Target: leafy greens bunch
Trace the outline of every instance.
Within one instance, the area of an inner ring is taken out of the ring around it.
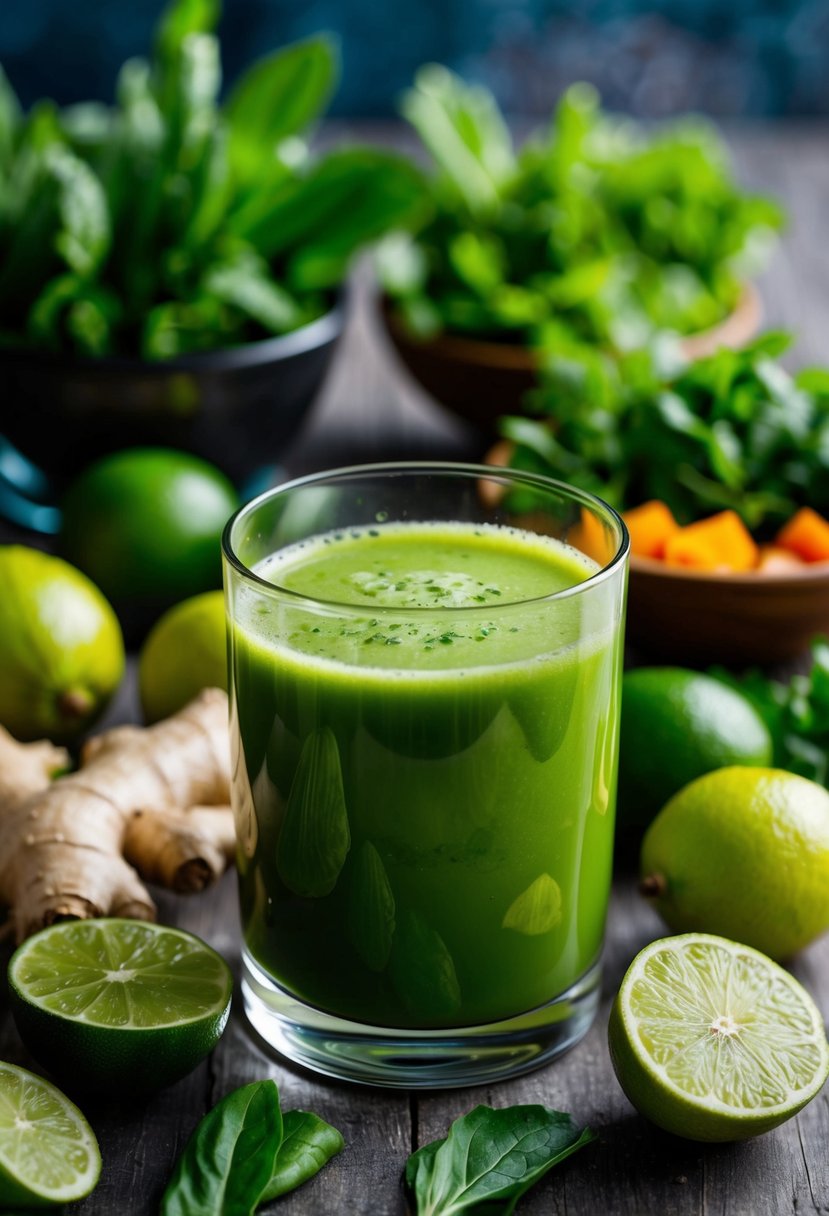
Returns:
[[[289,46],[254,64],[219,105],[221,70],[216,26],[220,0],[174,0],[160,19],[151,60],[129,59],[119,73],[114,107],[88,103],[61,109],[44,100],[24,116],[9,83],[0,70],[0,344],[96,356],[124,354],[156,359],[232,345],[295,329],[327,310],[355,249],[408,220],[423,194],[420,176],[406,160],[371,149],[349,148],[313,158],[305,134],[324,109],[336,82],[337,62],[333,48],[322,36]]]
[[[516,445],[510,462],[515,466],[553,475],[597,493],[621,510],[660,498],[683,524],[723,509],[735,509],[749,529],[763,536],[773,533],[803,505],[829,514],[829,369],[807,369],[792,378],[776,360],[791,341],[785,333],[769,333],[741,351],[722,349],[677,371],[659,345],[616,358],[577,343],[548,355],[542,387],[531,396],[532,405],[548,419],[510,418],[501,420],[501,432]]]
[[[745,196],[734,184],[723,147],[714,132],[697,121],[686,121],[647,135],[630,121],[613,120],[601,112],[597,93],[584,83],[565,92],[547,130],[538,133],[518,152],[493,97],[485,89],[467,84],[441,66],[423,67],[401,105],[436,166],[431,182],[431,210],[412,239],[396,235],[381,248],[380,268],[384,286],[411,332],[426,338],[444,330],[505,341],[532,342],[539,327],[553,324],[563,337],[626,349],[639,344],[656,330],[669,329],[684,334],[709,328],[732,310],[740,295],[740,281],[781,222],[780,209],[765,199]]]

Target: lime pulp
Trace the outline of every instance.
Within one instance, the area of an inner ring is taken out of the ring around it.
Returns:
[[[625,976],[611,1015],[610,1050],[621,1085],[639,1111],[667,1130],[698,1140],[742,1139],[768,1130],[793,1115],[818,1093],[829,1072],[829,1050],[821,1016],[808,994],[790,974],[759,952],[726,939],[703,934],[688,934],[654,942],[638,955]]]
[[[0,1061],[0,1206],[48,1206],[75,1201],[89,1194],[97,1183],[101,1168],[101,1158],[94,1134],[80,1111],[62,1093],[46,1080],[26,1070]]]
[[[229,1012],[233,978],[224,960],[197,937],[179,930],[135,920],[100,919],[56,924],[31,937],[17,949],[8,967],[14,1017],[22,1037],[34,1056],[58,1076],[66,1075],[80,1088],[107,1090],[129,1082],[144,1090],[160,1087],[186,1074],[212,1049],[223,1031]]]

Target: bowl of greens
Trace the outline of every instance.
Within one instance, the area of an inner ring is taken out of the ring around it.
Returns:
[[[0,73],[0,176],[5,184],[0,209],[0,384],[6,404],[3,425],[7,438],[54,476],[65,477],[104,452],[136,444],[164,444],[192,449],[240,479],[278,454],[315,396],[343,327],[343,283],[354,252],[408,220],[422,197],[421,177],[405,159],[369,148],[341,147],[315,155],[307,140],[337,81],[337,56],[330,42],[321,36],[280,49],[253,65],[219,102],[221,79],[215,3],[175,0],[160,19],[150,59],[130,59],[121,68],[113,106],[90,103],[63,108],[42,101],[24,115],[9,84]]]
[[[621,512],[632,536],[628,636],[638,649],[678,662],[772,663],[801,654],[815,634],[829,630],[829,369],[811,368],[792,376],[778,361],[790,342],[786,334],[768,333],[738,352],[726,348],[695,362],[681,362],[666,344],[615,358],[588,346],[548,358],[542,386],[530,400],[539,417],[518,416],[501,420],[505,441],[493,459],[554,476],[601,495]]]
[[[783,222],[776,204],[741,191],[735,184],[723,144],[712,129],[694,118],[649,131],[604,113],[593,88],[576,84],[563,95],[549,124],[518,148],[491,94],[434,65],[421,70],[401,106],[433,162],[428,205],[412,233],[392,235],[382,243],[378,256],[385,327],[405,366],[440,402],[487,428],[499,415],[518,411],[523,394],[535,383],[542,348],[576,342],[622,351],[644,344],[659,330],[679,334],[692,358],[726,344],[738,346],[752,336],[759,322],[759,299],[747,281]]]

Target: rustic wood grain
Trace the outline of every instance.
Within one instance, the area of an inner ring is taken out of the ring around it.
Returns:
[[[312,1109],[342,1129],[348,1146],[312,1183],[264,1210],[289,1216],[400,1216],[406,1211],[400,1176],[411,1149],[444,1134],[451,1120],[477,1103],[541,1102],[567,1111],[599,1132],[599,1141],[568,1161],[520,1203],[519,1213],[564,1216],[780,1216],[829,1212],[829,1095],[825,1092],[793,1121],[754,1142],[732,1146],[700,1146],[662,1134],[635,1114],[613,1078],[605,1041],[609,1001],[635,951],[662,931],[656,917],[636,896],[632,878],[619,878],[614,888],[604,975],[604,1000],[597,1021],[584,1041],[557,1063],[514,1082],[473,1090],[409,1094],[343,1085],[318,1078],[268,1054],[248,1031],[237,999],[229,1028],[211,1060],[181,1082],[142,1105],[124,1093],[108,1108],[85,1103],[100,1139],[105,1165],[101,1184],[89,1199],[72,1210],[80,1216],[151,1216],[176,1158],[201,1115],[229,1090],[256,1078],[271,1076],[279,1083],[284,1106]],[[483,452],[486,438],[441,410],[405,378],[379,333],[372,311],[370,286],[364,270],[354,288],[351,326],[327,387],[285,461],[292,472],[364,460],[419,457],[474,458]],[[826,333],[829,320],[829,243],[826,239],[826,204],[829,197],[829,131],[825,126],[736,128],[729,134],[742,181],[784,199],[792,217],[789,232],[761,284],[768,324],[800,331],[792,365],[828,360]],[[233,876],[228,876],[211,894],[187,900],[161,895],[162,917],[202,935],[238,967],[239,935]],[[829,939],[806,951],[793,968],[825,1013],[829,1008]],[[0,1057],[30,1064],[5,1011],[0,1023]],[[134,689],[127,684],[110,718],[124,720],[135,714]],[[385,128],[367,133],[394,142],[397,133]]]

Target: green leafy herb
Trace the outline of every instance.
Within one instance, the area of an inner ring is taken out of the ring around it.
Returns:
[[[385,287],[411,331],[427,338],[441,329],[522,342],[536,341],[540,329],[552,322],[566,338],[628,350],[659,329],[687,333],[707,329],[732,310],[740,294],[740,279],[752,269],[783,219],[778,208],[768,200],[746,196],[734,184],[723,146],[711,127],[687,120],[648,134],[631,123],[603,115],[594,89],[580,83],[565,92],[548,127],[517,150],[493,98],[484,88],[467,84],[441,66],[422,67],[401,106],[432,158],[431,207],[411,240],[395,235],[380,251],[380,268]]]
[[[159,22],[151,59],[128,59],[119,74],[113,107],[88,102],[60,112],[43,102],[24,115],[4,74],[0,79],[0,344],[93,355],[124,354],[156,359],[232,345],[296,329],[327,310],[356,250],[416,216],[426,194],[421,174],[400,157],[369,149],[337,149],[321,159],[312,155],[307,135],[335,88],[338,66],[334,45],[324,37],[312,38],[266,56],[241,77],[222,106],[220,50],[216,33],[219,0],[172,0]]]
[[[163,1197],[160,1210],[161,1216],[250,1216],[258,1205],[272,1177],[283,1134],[278,1088],[273,1081],[267,1080],[247,1085],[229,1094],[202,1119],[181,1156]]]
[[[417,1216],[449,1216],[463,1212],[485,1212],[487,1216],[511,1216],[519,1199],[554,1166],[596,1138],[589,1129],[579,1129],[568,1115],[537,1105],[518,1106],[496,1109],[481,1105],[452,1123],[447,1138],[424,1146],[410,1157],[406,1169],[406,1183],[415,1196]]]
[[[281,1113],[278,1089],[272,1079],[251,1083],[227,1095],[201,1120],[182,1154],[162,1198],[160,1216],[251,1216],[258,1206],[291,1191],[311,1178],[345,1146],[341,1133],[314,1114],[297,1110]]]
[[[644,350],[617,359],[577,343],[549,348],[541,389],[533,396],[532,407],[549,415],[549,423],[526,418],[503,419],[502,432],[516,444],[512,465],[549,473],[596,492],[622,510],[655,498],[667,503],[681,524],[724,509],[734,509],[752,531],[770,535],[802,505],[829,512],[829,379],[816,369],[791,377],[775,359],[789,344],[785,334],[769,333],[741,351],[722,349],[677,371]]]
[[[752,702],[767,724],[773,740],[775,766],[797,773],[829,788],[829,639],[821,637],[812,642],[812,666],[809,674],[795,674],[786,684],[769,678],[756,670],[738,677],[722,669],[712,669],[711,674],[737,689]]]
[[[329,1160],[343,1149],[344,1141],[341,1133],[313,1113],[296,1110],[285,1112],[283,1123],[283,1138],[276,1159],[273,1175],[259,1202],[265,1203],[295,1189],[318,1173]]]

